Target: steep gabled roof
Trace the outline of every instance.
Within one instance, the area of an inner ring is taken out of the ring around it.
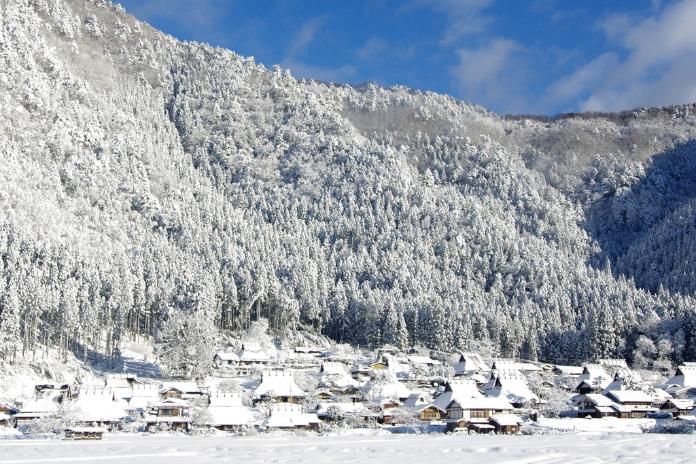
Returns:
[[[271,397],[305,397],[306,393],[296,384],[291,371],[279,370],[272,370],[263,372],[261,384],[254,390],[254,398]]]
[[[284,428],[305,427],[314,424],[320,423],[316,413],[306,413],[301,405],[285,403],[272,404],[270,415],[266,422],[266,426],[270,428]]]
[[[433,400],[433,406],[442,411],[446,411],[454,401],[461,405],[466,403],[470,398],[482,398],[483,396],[477,387],[475,381],[468,379],[455,379],[449,381],[445,387],[445,391]]]
[[[666,385],[678,385],[684,387],[696,387],[696,364],[692,365],[691,363],[685,363],[679,366],[678,366],[674,376],[669,379],[666,383]]]
[[[641,403],[652,404],[653,400],[649,395],[642,391],[636,390],[613,390],[606,393],[609,398],[621,404],[628,403]]]
[[[458,375],[463,375],[476,372],[483,373],[490,372],[491,368],[485,363],[479,354],[475,353],[461,353],[459,360],[454,366],[455,373]]]

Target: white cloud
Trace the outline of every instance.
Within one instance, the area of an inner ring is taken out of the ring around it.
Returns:
[[[366,42],[361,48],[356,51],[356,55],[361,59],[371,59],[387,51],[389,47],[385,40],[377,37],[370,37]]]
[[[161,19],[173,22],[190,32],[197,32],[211,28],[223,14],[227,10],[232,6],[232,0],[198,0],[193,4],[188,0],[140,0],[130,8],[129,12],[142,19],[149,22]]]
[[[606,53],[589,62],[562,79],[550,88],[547,97],[554,105],[571,105],[585,111],[613,111],[643,106],[657,106],[693,102],[696,98],[696,0],[683,0],[669,5],[648,18],[637,19],[626,16],[614,16],[606,19],[599,25],[616,49],[617,53]]]
[[[440,42],[444,45],[449,45],[466,36],[481,32],[492,23],[493,18],[484,14],[483,11],[492,4],[494,0],[414,0],[409,5],[410,8],[416,8],[427,7],[435,10],[443,14],[447,17],[447,25]]]
[[[316,36],[327,21],[325,17],[315,17],[303,23],[299,30],[290,43],[288,49],[288,56],[295,56],[300,54],[308,48],[315,39]]]
[[[356,74],[356,70],[353,66],[348,64],[332,68],[305,63],[297,57],[303,54],[312,44],[316,39],[322,28],[326,25],[327,17],[321,16],[310,19],[303,23],[294,37],[289,43],[287,54],[281,65],[286,68],[288,68],[295,77],[302,78],[314,79],[327,82],[344,82],[348,80]]]
[[[457,51],[458,57],[458,64],[451,69],[457,88],[464,99],[488,106],[498,111],[513,112],[524,111],[528,109],[522,89],[527,86],[528,72],[526,56],[528,51],[517,42],[504,38],[497,38],[477,49],[470,49],[462,48]]]

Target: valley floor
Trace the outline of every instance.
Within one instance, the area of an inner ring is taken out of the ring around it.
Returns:
[[[415,436],[411,435],[310,437],[286,436],[242,437],[142,436],[111,435],[98,442],[77,442],[57,440],[0,440],[0,455],[4,464],[57,463],[93,463],[202,464],[227,462],[260,463],[377,463],[394,462],[399,464],[472,462],[530,464],[560,463],[567,464],[668,462],[672,464],[692,463],[696,447],[696,435],[632,434],[568,434],[570,435],[494,436]]]

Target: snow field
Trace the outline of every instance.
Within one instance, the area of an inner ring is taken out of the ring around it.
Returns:
[[[574,434],[550,436],[392,436],[304,437],[288,435],[256,438],[165,436],[107,436],[102,442],[79,442],[52,440],[15,440],[0,441],[1,463],[8,464],[93,462],[126,462],[130,464],[200,464],[230,462],[252,463],[397,463],[401,464],[470,462],[530,464],[654,463],[665,462],[672,464],[692,463],[696,452],[696,435],[626,434]]]

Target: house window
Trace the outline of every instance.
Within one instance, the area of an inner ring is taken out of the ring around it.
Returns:
[[[463,417],[463,413],[462,409],[457,408],[455,409],[450,409],[448,414],[449,418],[454,419],[458,419]]]
[[[486,410],[472,410],[470,413],[470,417],[473,418],[487,418],[488,416],[488,411]]]

